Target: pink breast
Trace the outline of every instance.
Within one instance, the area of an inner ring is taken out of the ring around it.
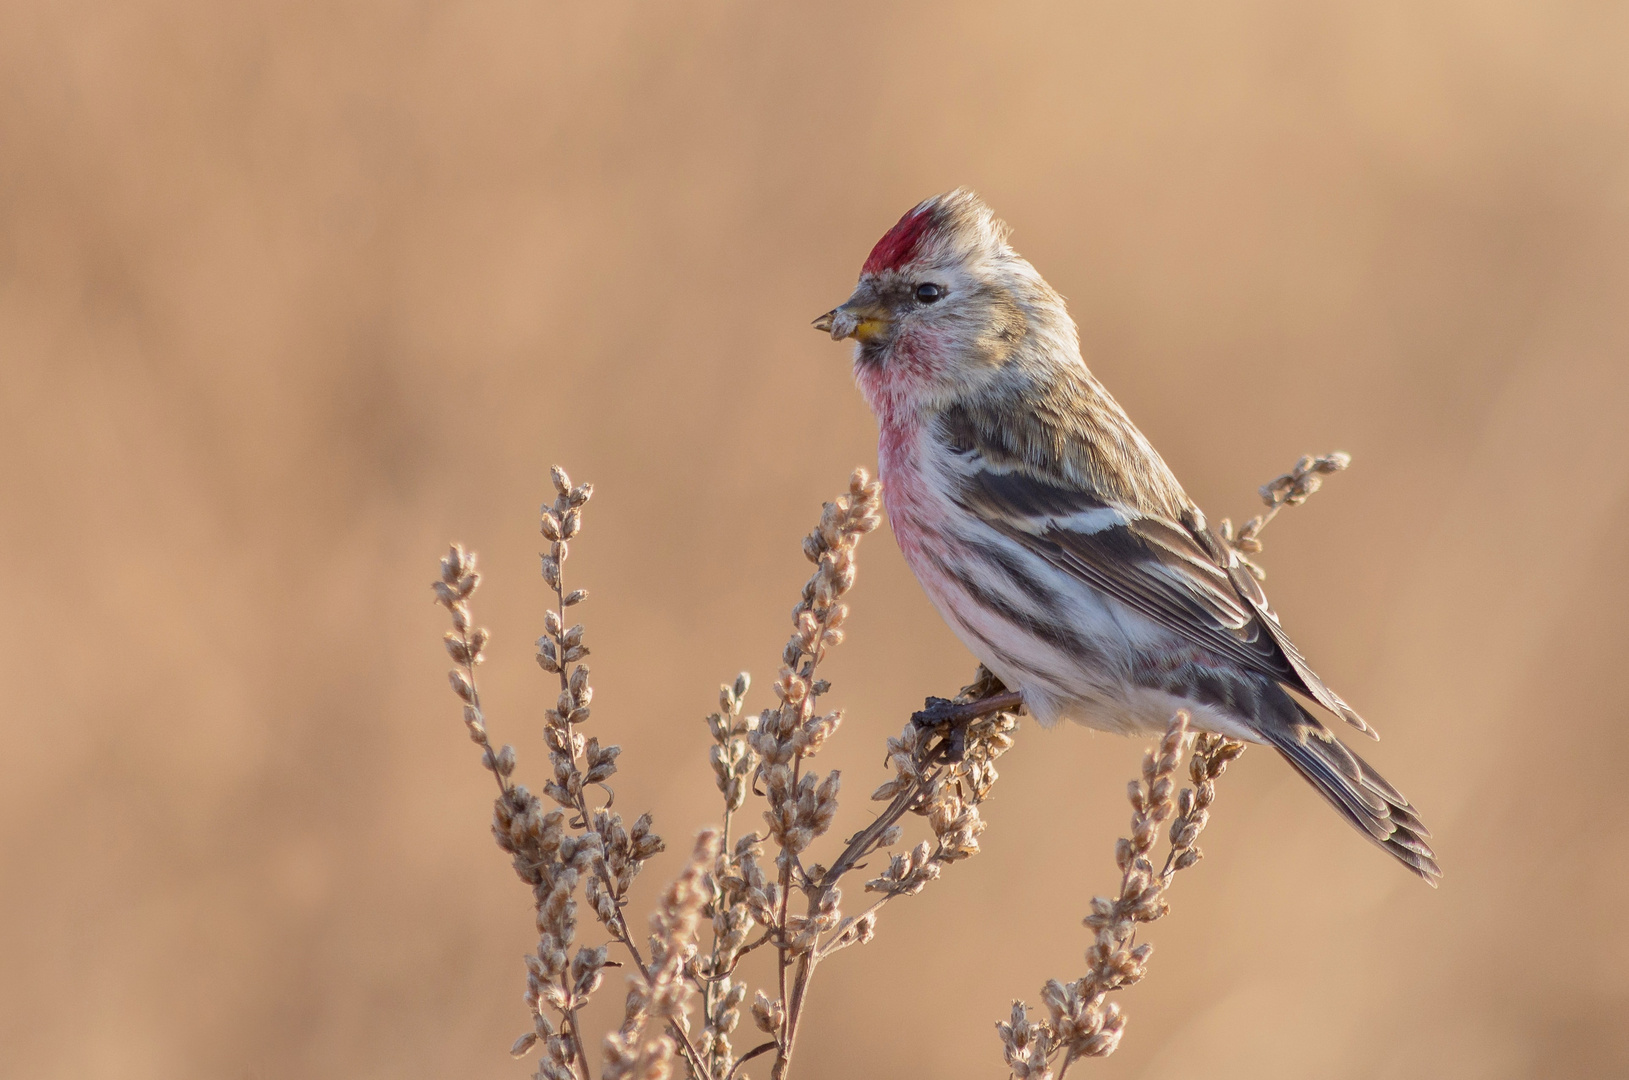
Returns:
[[[927,473],[923,462],[925,429],[919,403],[934,370],[932,350],[925,349],[911,336],[895,342],[884,364],[856,366],[856,380],[879,422],[879,471],[890,525],[905,559],[928,593],[938,602],[953,586],[934,562],[924,556],[924,546],[937,543],[948,525],[947,509]]]
[[[930,593],[935,592],[940,574],[933,562],[924,557],[923,546],[933,542],[947,524],[943,502],[935,494],[922,468],[919,426],[911,423],[883,423],[879,440],[879,471],[884,485],[883,492],[890,525],[906,561]]]

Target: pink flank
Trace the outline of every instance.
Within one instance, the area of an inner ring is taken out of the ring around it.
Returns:
[[[911,261],[917,254],[923,239],[933,223],[933,214],[930,208],[910,211],[878,241],[862,267],[862,274],[875,274],[898,269]]]

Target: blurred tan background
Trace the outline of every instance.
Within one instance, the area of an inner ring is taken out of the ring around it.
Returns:
[[[595,654],[595,731],[624,744],[619,808],[651,807],[674,848],[641,881],[640,918],[696,827],[716,817],[701,721],[720,681],[746,666],[767,688],[804,567],[797,541],[855,463],[874,463],[874,430],[839,348],[807,323],[846,295],[869,245],[914,201],[957,183],[977,187],[1015,228],[1015,242],[1071,301],[1091,362],[1214,517],[1253,513],[1253,489],[1307,451],[1350,450],[1357,466],[1269,532],[1272,597],[1313,662],[1386,736],[1369,756],[1425,811],[1448,877],[1434,894],[1352,833],[1268,752],[1252,753],[1225,779],[1202,865],[1179,880],[1121,1052],[1092,1073],[1111,1077],[1597,1077],[1629,1074],[1629,833],[1622,810],[1629,468],[1629,10],[1614,4],[1468,2],[820,5],[14,0],[0,8],[0,551],[10,583],[0,646],[0,1077],[182,1080],[530,1075],[504,1051],[524,1026],[521,955],[532,943],[528,898],[487,836],[490,789],[458,722],[428,583],[446,539],[477,547],[487,575],[476,613],[496,634],[484,681],[494,729],[537,777],[548,688],[530,659],[543,608],[535,517],[554,460],[599,489],[572,564]],[[876,942],[823,968],[800,1054],[802,1076],[1004,1076],[992,1024],[1047,977],[1079,974],[1088,896],[1114,884],[1111,854],[1141,745],[1027,724],[987,813],[986,854],[886,913]],[[973,663],[934,615],[883,532],[865,546],[850,639],[830,666],[849,721],[823,761],[846,769],[845,830],[864,820],[884,741],[926,694],[959,687]]]

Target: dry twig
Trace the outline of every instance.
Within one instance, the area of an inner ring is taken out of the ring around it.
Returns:
[[[879,521],[879,486],[857,470],[845,495],[826,506],[820,523],[804,542],[804,553],[816,566],[793,613],[794,627],[774,689],[780,704],[755,718],[742,718],[745,675],[720,690],[721,711],[709,717],[715,781],[723,798],[726,823],[748,798],[751,777],[764,792],[767,835],[747,834],[721,854],[715,880],[713,951],[696,969],[705,984],[704,1033],[700,1047],[711,1078],[739,1077],[742,1064],[756,1056],[773,1053],[771,1071],[777,1080],[787,1075],[809,987],[818,964],[844,948],[872,940],[880,907],[896,897],[918,892],[948,864],[976,854],[983,824],[975,807],[995,780],[994,760],[1010,746],[1017,702],[1009,696],[981,712],[978,723],[936,732],[910,722],[888,748],[897,775],[872,796],[889,804],[877,818],[847,841],[829,867],[802,861],[808,847],[829,831],[838,807],[840,777],[834,772],[822,777],[805,769],[842,722],[841,711],[821,712],[818,699],[830,689],[817,670],[827,650],[841,641],[847,610],[841,599],[853,585],[857,544]],[[887,869],[865,887],[880,895],[856,916],[843,914],[842,879],[902,837],[901,819],[911,813],[925,817],[935,840],[892,857]],[[765,1041],[737,1057],[730,1040],[748,989],[734,974],[740,957],[761,946],[775,950],[776,993],[757,992],[751,1013]],[[987,678],[963,691],[963,704],[1001,689]],[[766,842],[777,850],[772,877],[759,864]],[[791,908],[794,893],[801,895],[803,912]]]
[[[606,1038],[603,1080],[667,1080],[678,1061],[694,1080],[746,1080],[744,1064],[770,1054],[772,1080],[786,1080],[814,971],[838,951],[872,940],[882,907],[937,880],[944,867],[978,854],[984,822],[978,809],[997,778],[995,762],[1012,744],[1022,699],[984,670],[953,700],[931,698],[886,745],[894,776],[872,793],[882,812],[844,842],[828,866],[804,861],[813,846],[831,831],[839,807],[840,775],[814,771],[811,763],[842,723],[843,712],[819,708],[831,685],[818,674],[822,659],[843,637],[859,542],[880,521],[880,486],[859,469],[804,542],[804,555],[816,566],[793,612],[793,628],[773,690],[779,703],[754,717],[743,714],[750,681],[744,673],[720,690],[720,710],[708,718],[712,772],[722,800],[722,827],[701,832],[686,867],[658,904],[646,957],[632,937],[624,910],[630,887],[648,859],[664,849],[647,813],[626,828],[608,786],[622,748],[583,734],[592,698],[582,624],[565,626],[565,615],[588,595],[565,587],[565,565],[593,490],[554,468],[555,500],[542,508],[542,574],[554,597],[536,659],[560,687],[543,725],[552,771],[539,796],[514,782],[515,750],[491,745],[475,677],[489,635],[473,625],[469,603],[480,581],[474,556],[455,544],[443,560],[434,593],[453,621],[445,645],[456,666],[449,676],[468,730],[498,787],[492,833],[533,893],[539,940],[527,963],[526,998],[534,1023],[511,1048],[516,1057],[542,1045],[538,1080],[592,1080],[580,1015],[612,963],[609,946],[576,945],[579,895],[631,965],[624,1023]],[[1152,946],[1136,943],[1136,927],[1164,916],[1173,876],[1201,859],[1197,841],[1215,797],[1214,782],[1245,746],[1213,734],[1189,735],[1186,715],[1179,712],[1131,788],[1132,834],[1118,842],[1119,896],[1094,899],[1086,924],[1094,933],[1085,975],[1067,985],[1053,979],[1041,990],[1047,1016],[1034,1018],[1020,1001],[999,1029],[1008,1066],[1022,1080],[1060,1080],[1076,1060],[1112,1054],[1123,1033],[1124,1016],[1109,995],[1142,979]],[[1303,503],[1326,475],[1347,467],[1346,454],[1306,459],[1261,490],[1268,509],[1237,532],[1223,519],[1217,534],[1258,578],[1265,574],[1245,556],[1261,552],[1260,533],[1283,506]],[[752,991],[738,968],[743,958],[762,947],[774,952],[774,992]],[[842,880],[886,852],[887,859],[863,885],[871,901],[855,914],[842,911]],[[753,796],[764,799],[765,834],[731,835],[735,816]],[[750,993],[752,1021],[763,1040],[741,1053],[732,1043]],[[900,851],[907,814],[924,819],[931,837]],[[1190,787],[1173,797],[1173,775],[1191,745]],[[1169,820],[1169,850],[1157,873],[1152,856],[1159,830]],[[711,922],[711,945],[701,953],[696,932],[702,918]],[[692,1038],[690,1008],[699,997],[702,1025]]]
[[[1113,1054],[1123,1034],[1125,1018],[1118,1005],[1107,1000],[1109,994],[1135,984],[1144,977],[1152,945],[1136,943],[1136,926],[1162,918],[1170,909],[1165,894],[1177,872],[1193,865],[1201,856],[1197,841],[1214,798],[1214,781],[1244,749],[1244,743],[1209,734],[1201,735],[1188,769],[1195,786],[1173,799],[1173,776],[1192,743],[1186,713],[1175,714],[1159,747],[1145,755],[1141,779],[1127,788],[1133,811],[1130,836],[1116,842],[1116,862],[1123,876],[1116,898],[1095,897],[1085,923],[1096,935],[1086,954],[1087,974],[1068,984],[1050,979],[1041,990],[1048,1017],[1033,1021],[1023,1001],[1014,1001],[1011,1020],[997,1025],[1007,1064],[1018,1080],[1060,1080],[1076,1060]],[[1175,813],[1176,818],[1169,831],[1170,849],[1161,871],[1155,872],[1152,857],[1159,830]]]
[[[1260,534],[1286,505],[1301,505],[1322,486],[1323,476],[1344,470],[1351,465],[1351,455],[1337,451],[1326,455],[1302,457],[1291,471],[1276,478],[1260,488],[1259,493],[1268,511],[1250,519],[1235,533],[1231,519],[1223,518],[1218,526],[1218,534],[1233,550],[1239,560],[1259,582],[1266,579],[1266,570],[1248,556],[1261,554]]]
[[[479,582],[474,557],[455,544],[441,563],[441,579],[434,586],[438,602],[448,609],[454,623],[445,645],[458,667],[450,674],[453,691],[464,703],[465,722],[482,752],[482,764],[496,777],[500,792],[494,808],[493,833],[500,847],[511,855],[517,874],[532,888],[539,940],[535,951],[527,957],[527,1000],[534,1026],[516,1041],[511,1052],[520,1057],[541,1043],[545,1050],[536,1074],[542,1080],[592,1080],[578,1015],[601,983],[610,959],[607,947],[580,945],[575,952],[579,887],[593,914],[642,972],[647,966],[629,932],[622,909],[628,891],[646,861],[665,846],[644,814],[629,829],[610,807],[612,793],[606,783],[615,772],[620,746],[604,746],[579,730],[589,718],[592,697],[583,625],[564,626],[564,612],[586,600],[586,590],[566,591],[563,570],[592,492],[590,484],[574,486],[558,467],[551,474],[558,497],[541,511],[541,530],[551,547],[542,557],[542,576],[555,595],[556,607],[545,612],[546,635],[538,640],[538,664],[559,679],[559,699],[545,714],[545,733],[553,774],[541,791],[557,808],[548,810],[543,799],[510,780],[517,761],[512,745],[492,750],[474,676],[488,636],[484,629],[473,628],[469,602]],[[588,790],[602,788],[605,801],[591,806]]]

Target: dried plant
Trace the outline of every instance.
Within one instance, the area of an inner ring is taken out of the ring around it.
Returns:
[[[719,851],[719,832],[707,828],[698,836],[690,862],[683,873],[669,888],[652,918],[651,959],[648,966],[633,973],[623,1027],[606,1038],[605,1080],[661,1080],[669,1075],[676,1046],[675,1035],[682,1041],[688,1028],[688,1006],[694,994],[693,980],[686,965],[693,956],[696,930],[710,891],[706,880]],[[660,1025],[653,1034],[650,1020],[656,1019]],[[690,1046],[690,1060],[696,1060],[694,1048]]]
[[[859,542],[880,522],[880,485],[857,469],[845,494],[827,505],[802,549],[815,568],[795,606],[770,709],[746,715],[747,674],[720,688],[719,711],[708,717],[712,774],[721,799],[722,826],[700,831],[688,863],[658,903],[645,952],[633,941],[624,910],[630,888],[646,861],[665,848],[647,813],[625,828],[608,785],[622,748],[583,734],[592,698],[583,625],[565,626],[566,613],[588,597],[584,589],[566,590],[565,565],[593,491],[552,471],[557,497],[542,509],[542,574],[555,599],[538,644],[537,662],[560,686],[543,726],[553,774],[537,796],[514,781],[516,751],[490,743],[475,676],[489,635],[473,625],[469,603],[479,583],[475,557],[455,544],[443,560],[435,595],[453,619],[445,644],[456,666],[449,676],[469,731],[498,787],[492,833],[533,893],[539,944],[527,958],[526,999],[533,1025],[511,1048],[517,1057],[541,1046],[538,1080],[593,1080],[580,1016],[612,963],[609,946],[576,945],[579,896],[624,956],[629,969],[623,1025],[603,1039],[605,1080],[666,1080],[679,1065],[694,1080],[746,1080],[745,1064],[765,1056],[773,1080],[787,1077],[814,973],[833,954],[873,939],[882,907],[921,891],[950,865],[978,854],[984,825],[979,809],[998,777],[995,762],[1012,746],[1022,699],[984,669],[953,699],[931,698],[886,745],[893,776],[872,793],[882,812],[838,847],[825,866],[808,855],[831,832],[839,806],[840,775],[815,770],[813,760],[842,724],[843,712],[820,707],[830,688],[819,665],[843,637]],[[1214,782],[1245,746],[1213,734],[1189,735],[1187,715],[1178,713],[1131,788],[1132,834],[1118,842],[1119,895],[1093,899],[1086,975],[1066,985],[1054,979],[1041,990],[1047,1016],[1034,1019],[1021,1001],[999,1029],[1009,1070],[1019,1078],[1060,1078],[1076,1060],[1112,1054],[1124,1032],[1124,1014],[1107,996],[1142,979],[1152,946],[1136,942],[1136,927],[1164,916],[1171,880],[1201,858],[1197,843],[1215,796]],[[1269,511],[1235,532],[1225,519],[1218,532],[1241,557],[1261,552],[1260,533],[1282,506],[1302,502],[1349,459],[1340,454],[1308,459],[1261,490]],[[760,948],[772,957],[769,987],[752,990],[740,964]],[[862,888],[868,902],[844,912],[843,881],[884,856]],[[737,816],[753,798],[763,801],[764,832],[732,835]],[[744,1007],[761,1038],[744,1052],[734,1045]],[[1173,775],[1191,747],[1190,787],[1173,797]],[[906,817],[921,818],[929,836],[905,848]],[[1169,820],[1169,850],[1157,873],[1152,859],[1160,829]],[[706,950],[697,937],[703,918],[712,925]],[[699,1030],[690,1013],[699,1002]]]
[[[582,945],[569,954],[576,940],[579,886],[593,914],[649,983],[662,977],[656,955],[648,965],[629,932],[622,908],[628,891],[646,861],[665,847],[646,814],[627,829],[620,815],[609,810],[612,793],[607,785],[621,749],[583,736],[580,727],[589,719],[591,695],[583,625],[564,626],[565,612],[586,600],[585,590],[565,591],[565,564],[593,490],[589,484],[574,486],[558,467],[551,474],[558,497],[541,511],[541,530],[551,547],[542,557],[542,576],[554,593],[557,606],[545,612],[546,635],[538,640],[538,664],[559,679],[559,700],[545,714],[544,732],[553,773],[541,790],[554,807],[512,780],[517,755],[510,744],[493,751],[474,675],[488,637],[486,630],[472,627],[470,600],[480,581],[474,557],[455,544],[443,560],[435,596],[452,616],[453,629],[444,640],[457,667],[450,674],[453,691],[463,701],[465,722],[499,788],[492,828],[499,847],[511,855],[516,873],[532,888],[539,940],[527,963],[527,1001],[534,1027],[516,1040],[511,1052],[521,1057],[541,1042],[545,1050],[536,1075],[543,1080],[570,1080],[590,1077],[578,1015],[600,985],[610,956],[607,947]],[[597,786],[604,792],[604,802],[592,807],[587,793]],[[643,1005],[636,1009],[631,993],[628,1016],[643,1023]],[[681,1044],[684,1030],[662,1016]]]
[[[1144,756],[1142,779],[1131,783],[1127,792],[1133,809],[1131,835],[1116,842],[1116,862],[1122,874],[1119,895],[1113,899],[1094,897],[1085,923],[1096,935],[1086,954],[1087,973],[1070,984],[1050,979],[1041,990],[1048,1018],[1032,1021],[1025,1003],[1015,1000],[1010,1021],[996,1025],[1010,1071],[1021,1080],[1050,1080],[1063,1077],[1075,1060],[1112,1054],[1122,1038],[1125,1018],[1118,1005],[1106,1000],[1109,994],[1141,981],[1153,946],[1135,943],[1137,924],[1156,921],[1170,910],[1165,894],[1177,872],[1193,865],[1202,855],[1196,843],[1214,799],[1214,782],[1246,744],[1208,733],[1200,736],[1188,770],[1194,785],[1173,801],[1173,776],[1193,741],[1188,731],[1188,715],[1179,711],[1173,718],[1159,747]],[[1169,832],[1170,849],[1161,870],[1155,872],[1152,859],[1159,828],[1176,813]]]
[[[817,672],[827,650],[841,642],[847,610],[842,598],[854,584],[856,545],[880,520],[880,486],[857,470],[845,495],[825,506],[820,523],[803,542],[804,555],[816,566],[793,612],[793,628],[774,690],[778,704],[754,718],[742,718],[746,675],[720,690],[721,711],[709,717],[715,782],[722,797],[726,832],[750,791],[763,790],[766,835],[748,833],[721,854],[714,880],[712,951],[695,969],[704,987],[704,1033],[700,1046],[709,1077],[725,1080],[756,1056],[774,1054],[770,1075],[778,1080],[788,1073],[809,987],[818,964],[844,948],[872,940],[880,908],[895,897],[919,892],[948,864],[976,855],[983,823],[976,808],[997,777],[993,762],[1012,745],[1016,696],[988,697],[997,686],[989,677],[965,689],[958,700],[968,713],[959,723],[911,720],[887,748],[896,776],[872,795],[888,805],[868,826],[848,839],[829,866],[804,862],[804,852],[830,830],[838,805],[840,775],[806,770],[842,721],[842,711],[821,712],[819,700],[831,687]],[[735,975],[740,957],[764,945],[775,951],[775,994],[758,991],[751,1007],[756,1028],[767,1038],[738,1057],[730,1040],[748,989]],[[933,839],[892,857],[882,875],[864,884],[876,897],[857,914],[844,915],[841,882],[872,856],[900,842],[907,813],[925,818]],[[767,844],[775,849],[772,874],[759,865]]]
[[[1218,531],[1223,541],[1231,547],[1240,561],[1258,581],[1266,581],[1266,571],[1248,556],[1261,554],[1260,534],[1286,505],[1301,505],[1321,487],[1323,476],[1344,470],[1351,465],[1350,455],[1339,451],[1320,456],[1304,455],[1291,471],[1276,478],[1260,488],[1259,493],[1267,508],[1266,512],[1250,519],[1235,533],[1231,520],[1224,518],[1219,522]]]

